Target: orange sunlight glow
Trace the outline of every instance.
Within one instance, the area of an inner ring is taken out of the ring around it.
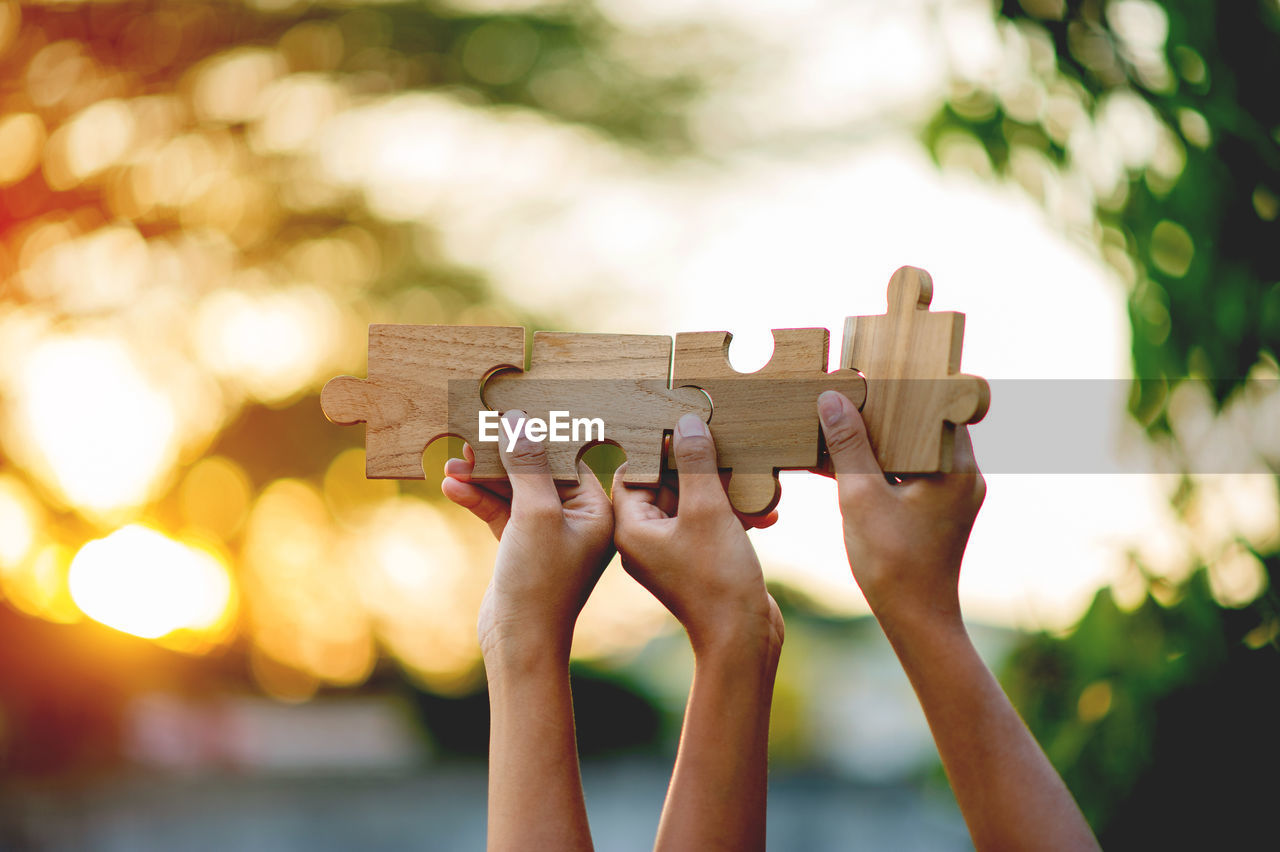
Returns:
[[[35,546],[39,510],[35,501],[19,480],[12,476],[5,474],[0,476],[0,568],[17,565],[23,561]]]
[[[305,285],[255,293],[229,289],[217,289],[200,304],[195,326],[195,341],[202,360],[216,375],[240,384],[254,397],[265,402],[278,402],[296,395],[315,377],[324,373],[333,343],[342,335],[342,318],[333,300],[319,289]]]
[[[13,411],[14,449],[19,461],[54,485],[75,508],[102,513],[143,504],[161,476],[168,472],[177,451],[177,422],[170,400],[146,379],[129,349],[117,339],[77,338],[52,339],[41,344],[20,363]]]
[[[70,564],[69,589],[76,605],[89,617],[115,629],[152,640],[182,630],[213,633],[230,623],[236,598],[227,565],[211,553],[174,540],[148,527],[132,524],[83,546]]]

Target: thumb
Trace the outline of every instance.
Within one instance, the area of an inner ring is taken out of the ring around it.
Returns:
[[[501,461],[508,475],[512,491],[512,511],[518,513],[541,507],[559,507],[561,502],[553,480],[545,448],[542,442],[533,440],[528,436],[525,412],[518,410],[509,410],[502,415],[504,434],[500,436],[499,451]]]
[[[850,474],[873,474],[882,478],[883,473],[871,447],[864,421],[856,408],[847,397],[837,391],[825,391],[818,398],[818,411],[829,456],[838,479]]]
[[[679,419],[673,440],[673,448],[679,476],[679,503],[677,511],[682,515],[707,513],[730,508],[722,485],[716,460],[716,449],[707,425],[695,414],[686,414]]]

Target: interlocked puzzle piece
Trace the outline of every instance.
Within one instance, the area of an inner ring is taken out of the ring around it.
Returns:
[[[421,453],[434,439],[452,434],[469,442],[476,456],[474,479],[505,479],[495,441],[478,441],[480,411],[518,408],[547,421],[559,409],[584,420],[601,418],[607,440],[628,452],[628,482],[658,482],[664,439],[682,414],[691,411],[710,419],[722,469],[730,470],[729,497],[742,514],[766,513],[779,500],[778,470],[818,468],[822,448],[815,398],[827,388],[841,391],[863,410],[870,441],[885,472],[925,473],[949,470],[956,424],[976,422],[986,413],[990,389],[979,377],[958,374],[963,337],[964,314],[929,312],[933,282],[924,271],[904,266],[889,281],[887,315],[847,318],[840,371],[826,373],[829,338],[826,329],[775,329],[775,352],[768,365],[756,373],[740,374],[728,364],[728,332],[697,332],[677,335],[673,359],[671,338],[659,336],[536,333],[531,367],[525,372],[523,328],[390,325],[370,325],[368,379],[341,376],[327,383],[320,398],[325,415],[338,424],[365,422],[368,477],[422,479]],[[594,438],[546,445],[556,480],[577,481],[576,458]]]
[[[521,409],[529,416],[549,420],[552,410],[568,411],[576,419],[598,419],[605,424],[605,441],[623,448],[627,457],[626,482],[655,485],[660,479],[664,438],[684,413],[695,413],[705,421],[711,416],[711,406],[705,394],[694,388],[668,388],[673,343],[670,336],[590,334],[538,332],[534,336],[531,365],[525,373],[496,373],[483,385],[482,394],[486,407],[499,411]],[[582,430],[583,441],[546,442],[549,463],[556,481],[578,482],[576,462],[582,450],[595,441]]]
[[[893,274],[887,289],[888,314],[846,318],[841,365],[855,367],[868,378],[866,401],[861,412],[882,470],[894,473],[927,473],[950,471],[956,425],[980,421],[989,406],[989,386],[978,376],[958,374],[963,344],[965,314],[950,312],[931,312],[932,278],[924,270],[905,266]]]
[[[321,391],[321,406],[330,421],[344,425],[366,422],[366,471],[369,478],[423,479],[422,454],[428,444],[445,435],[456,435],[471,445],[476,455],[476,470],[480,476],[501,476],[503,470],[495,444],[477,441],[478,411],[482,408],[481,383],[493,371],[505,368],[523,369],[525,332],[522,327],[433,326],[374,324],[369,329],[368,379],[342,376],[330,380]]]
[[[676,335],[673,386],[696,386],[711,396],[712,408],[711,424],[720,468],[732,470],[728,486],[729,498],[737,510],[745,514],[761,514],[774,508],[780,496],[778,469],[813,469],[819,464],[820,430],[816,408],[817,395],[828,389],[843,392],[856,405],[861,406],[865,395],[865,380],[850,368],[827,373],[829,334],[825,328],[773,330],[774,352],[769,364],[754,373],[739,373],[729,365],[728,348],[732,335],[727,332],[697,332]]]

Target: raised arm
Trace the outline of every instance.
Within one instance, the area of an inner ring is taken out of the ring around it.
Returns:
[[[715,448],[707,426],[694,416],[686,415],[677,426],[674,447],[679,473],[678,490],[666,487],[657,490],[627,487],[619,474],[614,481],[615,539],[626,570],[657,597],[686,628],[694,653],[695,669],[674,771],[659,825],[656,848],[672,850],[764,850],[767,789],[767,740],[774,678],[783,639],[783,622],[775,602],[766,590],[759,563],[741,522],[731,509],[716,466]],[[777,517],[773,516],[745,523],[763,527]]]
[[[590,850],[592,845],[583,797],[572,710],[568,665],[573,629],[581,609],[612,554],[613,509],[597,478],[585,465],[580,465],[580,485],[555,486],[542,444],[521,436],[510,454],[502,446],[502,458],[511,482],[485,486],[469,481],[475,455],[447,462],[442,489],[446,496],[487,523],[500,542],[493,576],[480,610],[478,631],[489,684],[491,715],[487,849],[500,850]]]
[[[957,590],[960,566],[971,528],[985,496],[985,482],[977,468],[966,427],[957,427],[953,472],[891,484],[884,476],[872,452],[861,416],[845,396],[829,391],[819,398],[819,413],[838,484],[846,547],[852,572],[910,679],[926,715],[945,769],[977,849],[1097,850],[1097,843],[1072,796],[977,653],[964,628]]]

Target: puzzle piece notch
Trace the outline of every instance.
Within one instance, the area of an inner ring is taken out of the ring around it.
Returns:
[[[712,403],[711,425],[721,468],[731,470],[728,492],[731,503],[743,514],[765,514],[780,500],[779,469],[813,469],[819,464],[820,430],[815,404],[819,394],[828,389],[842,392],[860,407],[866,394],[864,378],[853,370],[826,371],[830,336],[826,328],[773,329],[774,351],[769,363],[754,373],[740,373],[731,366],[728,355],[732,334],[722,331],[677,334],[672,386],[695,386],[707,393]]]
[[[549,420],[551,410],[567,411],[572,418],[600,418],[604,423],[605,442],[619,446],[627,455],[626,483],[655,484],[661,479],[663,441],[683,414],[695,413],[705,421],[712,415],[706,395],[694,388],[670,388],[672,338],[659,335],[625,335],[536,332],[533,341],[531,364],[525,373],[498,373],[489,377],[481,389],[485,407],[501,412],[520,408],[529,416]],[[560,482],[578,482],[577,461],[583,451],[598,441],[545,442],[553,477]],[[473,474],[474,479],[491,477]]]
[[[965,314],[956,312],[930,312],[934,282],[925,270],[907,266],[895,271],[887,287],[887,314],[876,316],[859,316],[846,318],[841,364],[846,368],[858,368],[867,378],[867,397],[862,412],[871,445],[883,470],[890,473],[930,473],[950,471],[956,425],[979,422],[986,413],[990,398],[989,385],[980,377],[959,373],[963,342]]]
[[[437,438],[453,435],[467,441],[476,453],[476,469],[482,472],[502,469],[495,444],[478,442],[477,413],[482,406],[481,385],[485,377],[496,370],[524,368],[524,328],[518,327],[406,325],[400,324],[370,324],[368,379],[342,375],[329,381],[321,392],[321,406],[327,418],[338,424],[366,423],[366,474],[368,478],[423,479],[422,453]]]

